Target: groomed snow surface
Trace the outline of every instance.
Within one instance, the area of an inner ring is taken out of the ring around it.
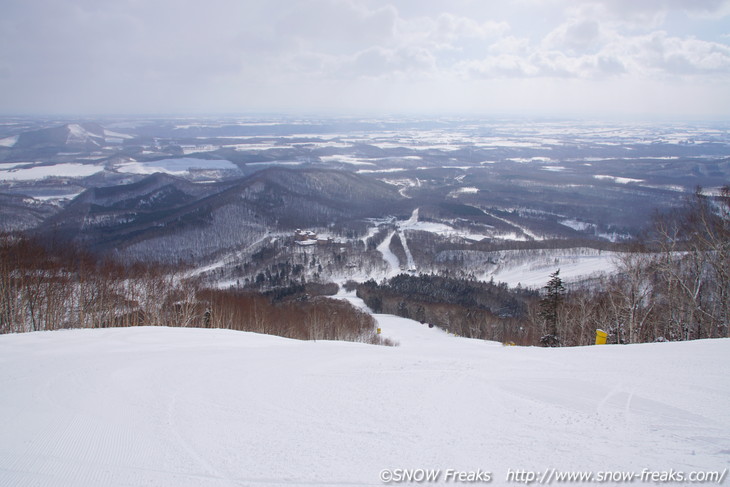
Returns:
[[[730,339],[678,343],[551,349],[516,347],[455,337],[413,321],[386,315],[375,315],[384,334],[400,341],[399,348],[340,342],[305,342],[235,331],[152,327],[44,332],[0,336],[0,485],[25,486],[379,486],[382,469],[449,469],[492,472],[493,485],[506,485],[510,469],[577,471],[722,471],[730,462]]]

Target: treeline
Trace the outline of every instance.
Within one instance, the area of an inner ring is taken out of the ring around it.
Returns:
[[[307,294],[295,292],[282,299],[275,299],[265,294],[232,290],[214,290],[208,289],[200,294],[201,298],[209,307],[204,316],[206,321],[205,326],[216,328],[223,328],[277,335],[306,340],[340,340],[393,345],[376,334],[376,325],[372,316],[355,308],[349,302],[319,296],[311,297]]]
[[[329,287],[296,287],[267,294],[251,291],[228,291],[203,287],[197,279],[186,277],[184,270],[168,266],[149,264],[124,265],[113,260],[100,258],[93,254],[72,246],[60,247],[23,236],[0,235],[0,333],[12,333],[69,328],[96,328],[138,326],[160,326],[224,328],[272,334],[299,339],[347,340],[380,343],[373,318],[346,302],[312,295],[316,293],[333,294]]]
[[[538,332],[526,327],[529,303],[537,299],[537,292],[511,290],[505,285],[434,275],[414,275],[401,274],[379,284],[372,280],[357,286],[357,294],[375,313],[388,313],[434,325],[461,336],[500,341],[513,341],[524,344],[532,344]]]
[[[641,242],[630,252],[624,252],[616,259],[617,274],[596,284],[563,292],[556,301],[554,322],[545,321],[538,308],[533,307],[531,315],[535,324],[541,324],[548,335],[552,327],[562,345],[585,345],[593,342],[596,328],[608,332],[610,343],[629,343],[727,337],[730,318],[730,188],[725,186],[717,197],[706,196],[699,189],[682,210],[667,214],[658,214]]]

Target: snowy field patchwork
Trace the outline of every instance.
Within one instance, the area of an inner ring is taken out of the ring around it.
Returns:
[[[383,469],[413,468],[491,472],[494,485],[506,485],[510,469],[600,472],[608,470],[722,471],[730,465],[730,340],[556,349],[505,347],[497,343],[458,338],[409,320],[376,314],[384,334],[401,342],[398,348],[339,342],[306,342],[226,330],[147,328],[60,331],[0,336],[0,485],[27,486],[244,486],[383,485],[379,476]]]

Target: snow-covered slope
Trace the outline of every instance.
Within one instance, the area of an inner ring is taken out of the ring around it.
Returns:
[[[17,141],[18,140],[18,136],[16,134],[15,136],[11,136],[3,138],[0,139],[0,147],[13,147]]]
[[[66,125],[68,134],[66,140],[66,145],[79,145],[88,144],[100,146],[103,145],[104,139],[104,134],[103,129],[99,130],[101,127],[95,127],[96,131],[92,132],[78,124],[73,123]]]
[[[0,485],[27,486],[323,486],[379,486],[382,469],[439,469],[442,483],[447,469],[490,472],[495,486],[509,484],[508,477],[515,470],[601,471],[724,471],[730,460],[730,340],[564,349],[522,348],[459,338],[403,318],[377,315],[384,334],[400,341],[399,348],[339,342],[305,342],[225,330],[146,328],[62,331],[0,336]]]
[[[545,286],[552,272],[559,269],[561,278],[567,282],[583,280],[616,272],[618,253],[609,251],[603,251],[587,248],[575,249],[540,249],[529,251],[499,251],[500,263],[490,272],[486,272],[483,277],[486,280],[493,277],[496,282],[504,282],[513,287],[518,285],[525,287],[537,289]]]

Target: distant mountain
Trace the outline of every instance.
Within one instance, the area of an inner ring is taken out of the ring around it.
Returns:
[[[142,238],[168,225],[189,211],[189,206],[201,197],[201,190],[205,189],[217,193],[220,189],[217,184],[203,185],[195,185],[183,179],[161,173],[157,173],[131,184],[89,189],[78,196],[61,211],[50,218],[39,228],[42,233],[53,231],[56,235],[90,244],[94,247],[119,247],[132,243],[138,236]]]
[[[18,134],[0,139],[0,159],[9,160],[41,160],[62,153],[90,153],[121,144],[134,137],[130,135],[111,131],[106,129],[98,123],[67,123],[62,125],[25,131]]]
[[[42,222],[59,209],[55,206],[40,200],[34,199],[21,195],[0,193],[0,229],[7,231],[27,230],[32,228]]]
[[[272,229],[325,226],[331,223],[382,216],[391,212],[405,201],[396,188],[366,176],[331,170],[270,168],[245,178],[232,181],[202,184],[163,174],[155,174],[135,183],[87,190],[41,226],[41,233],[49,232],[88,244],[98,250],[122,249],[137,246],[135,254],[145,256],[147,248],[154,253],[171,251],[183,257],[197,258],[254,240]]]
[[[280,226],[289,227],[323,225],[340,220],[379,216],[393,210],[393,205],[404,200],[395,187],[372,178],[348,172],[322,169],[293,169],[271,168],[253,175],[227,191],[228,195],[244,199],[254,211],[269,218],[275,218]]]
[[[104,127],[96,123],[87,123],[81,124],[71,123],[56,127],[47,128],[21,133],[18,137],[13,147],[15,149],[49,149],[47,148],[70,150],[92,150],[102,147],[105,143]]]

